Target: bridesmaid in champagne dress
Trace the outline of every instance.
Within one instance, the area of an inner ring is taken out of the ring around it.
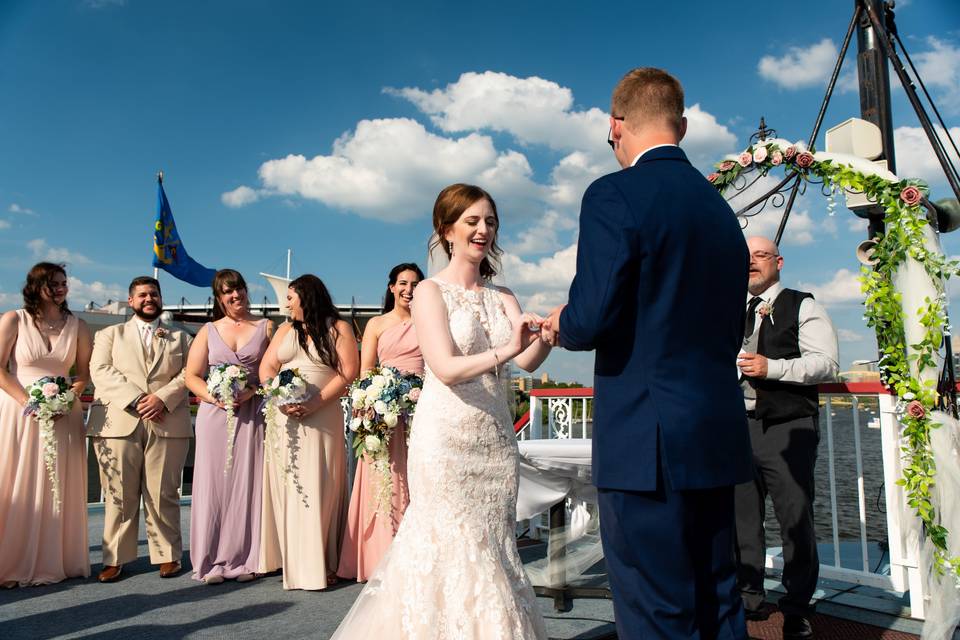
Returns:
[[[246,283],[241,274],[226,268],[217,272],[213,282],[215,321],[202,326],[191,346],[186,368],[185,384],[201,401],[196,420],[196,446],[191,517],[190,552],[194,578],[209,584],[218,584],[229,578],[244,583],[256,577],[260,551],[260,529],[264,426],[256,391],[260,362],[272,334],[271,321],[250,314]],[[207,389],[205,377],[210,366],[224,363],[241,366],[247,371],[248,382],[235,402],[236,427],[231,466],[226,472],[227,440],[227,421],[225,407],[213,398]]]
[[[92,339],[86,324],[71,314],[66,306],[67,279],[63,266],[50,263],[39,263],[30,270],[24,290],[24,308],[5,313],[0,320],[0,451],[0,585],[4,588],[55,583],[71,577],[87,577],[90,573],[88,550],[86,441],[79,397],[88,381]],[[56,475],[60,498],[59,506],[53,499],[53,489],[46,467],[38,422],[22,415],[27,399],[24,388],[44,376],[67,376],[74,365],[77,371],[71,387],[78,397],[70,413],[56,419],[54,426],[56,453]]]
[[[283,569],[283,589],[322,590],[335,581],[341,536],[346,516],[346,455],[344,435],[344,419],[340,398],[357,374],[359,365],[355,336],[349,324],[342,320],[323,282],[314,275],[303,275],[290,283],[287,300],[292,322],[280,326],[260,366],[260,379],[265,382],[285,369],[297,369],[307,382],[308,397],[303,403],[281,406],[276,435],[270,434],[266,443],[260,564],[261,574]]]
[[[392,495],[389,510],[382,508],[378,511],[375,498],[377,478],[370,464],[363,458],[358,460],[338,571],[340,577],[365,582],[373,572],[393,540],[409,501],[409,492],[407,482],[407,438],[404,429],[398,429],[398,435],[390,440],[390,462],[392,482]],[[422,375],[424,366],[411,316],[411,303],[415,287],[425,277],[419,267],[412,263],[404,263],[394,267],[390,272],[384,307],[384,314],[370,320],[364,332],[361,353],[361,373],[365,373],[378,365],[395,367],[402,372]]]

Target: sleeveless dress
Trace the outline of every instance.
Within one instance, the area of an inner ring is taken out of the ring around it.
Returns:
[[[343,411],[338,398],[301,420],[279,414],[279,450],[265,452],[262,537],[259,572],[267,573],[283,568],[283,589],[321,590],[327,587],[327,576],[336,571],[341,537],[346,515],[346,458]],[[294,329],[287,333],[277,351],[282,370],[296,368],[306,380],[309,395],[314,396],[336,375],[335,370],[321,363],[313,343],[308,341],[310,356],[301,348]],[[292,467],[285,477],[280,464]]]
[[[366,581],[373,572],[392,542],[409,502],[409,489],[407,485],[407,437],[392,437],[390,443],[390,460],[392,483],[392,496],[390,513],[378,513],[373,502],[376,478],[370,465],[363,457],[358,460],[340,560],[337,574],[344,578]],[[423,374],[424,365],[413,324],[407,320],[385,330],[379,337],[377,345],[377,359],[381,366],[392,366],[405,373]]]
[[[23,408],[5,392],[0,391],[0,582],[16,581],[22,586],[55,583],[70,577],[86,577],[90,574],[87,522],[87,475],[85,431],[80,400],[75,402],[71,413],[55,421],[57,456],[56,470],[61,498],[59,509],[55,508],[51,486],[44,461],[37,420],[22,416]],[[79,320],[74,316],[68,316],[60,335],[49,349],[29,314],[21,309],[16,311],[18,318],[18,334],[10,363],[3,363],[24,387],[45,376],[67,376],[76,359]]]
[[[190,553],[194,580],[217,575],[226,579],[257,572],[260,550],[264,427],[258,395],[236,408],[237,421],[231,467],[224,473],[226,458],[226,411],[215,405],[201,401],[195,423],[196,442],[190,536]],[[268,320],[260,322],[252,338],[237,351],[231,350],[223,341],[213,323],[207,323],[208,351],[208,365],[225,363],[239,365],[246,369],[249,385],[258,386],[259,365],[268,344],[266,329]]]
[[[446,386],[427,368],[424,388],[413,421],[408,461],[410,502],[393,544],[333,637],[338,640],[455,638],[459,640],[502,639],[546,639],[544,623],[531,585],[524,572],[514,539],[519,463],[518,448],[502,384],[492,372],[456,385]],[[456,351],[467,356],[508,343],[512,329],[499,293],[490,286],[474,292],[434,279],[441,290]]]

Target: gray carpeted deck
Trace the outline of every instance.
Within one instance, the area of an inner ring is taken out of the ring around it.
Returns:
[[[230,581],[216,586],[205,586],[191,579],[189,569],[173,579],[160,579],[148,561],[142,523],[139,561],[124,567],[123,579],[113,584],[99,584],[94,578],[100,567],[100,538],[102,530],[102,512],[95,509],[90,514],[90,549],[93,575],[88,579],[71,579],[56,585],[0,591],[0,640],[75,638],[125,640],[167,638],[211,639],[216,638],[271,640],[306,638],[324,639],[331,635],[361,589],[361,585],[351,583],[338,585],[324,592],[283,591],[280,575],[273,575],[245,585]],[[551,638],[586,640],[613,636],[613,608],[608,600],[576,600],[570,613],[558,614],[553,611],[552,600],[540,598]],[[544,546],[523,549],[525,561],[544,554]],[[189,505],[182,509],[185,540],[189,539]]]

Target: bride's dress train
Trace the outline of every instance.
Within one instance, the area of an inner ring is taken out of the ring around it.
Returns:
[[[524,572],[515,543],[515,522],[518,481],[518,448],[501,381],[492,373],[449,387],[440,382],[427,367],[424,387],[414,417],[408,457],[410,504],[391,547],[333,637],[334,639],[415,640],[431,638],[484,639],[546,639],[543,620],[531,585]],[[474,292],[437,280],[447,307],[451,335],[461,354],[475,354],[509,342],[511,327],[498,292],[490,286]]]

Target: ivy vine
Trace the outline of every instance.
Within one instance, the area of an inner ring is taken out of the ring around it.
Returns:
[[[939,577],[949,573],[960,582],[960,557],[950,557],[947,548],[948,531],[940,522],[930,491],[936,482],[936,470],[930,443],[930,431],[940,425],[929,415],[939,405],[935,379],[920,380],[923,374],[932,370],[939,374],[937,358],[944,340],[950,338],[946,315],[947,301],[943,283],[950,276],[960,274],[960,264],[926,248],[924,232],[929,223],[922,205],[929,192],[925,182],[911,179],[892,181],[878,175],[866,174],[831,159],[820,159],[800,143],[784,146],[777,141],[760,141],[734,158],[721,161],[707,178],[722,194],[746,172],[757,171],[764,175],[779,166],[796,173],[802,181],[819,180],[830,193],[861,192],[884,211],[885,233],[878,236],[872,258],[875,262],[874,268],[862,267],[860,278],[867,324],[875,330],[880,354],[879,364],[883,381],[897,396],[897,414],[902,426],[903,475],[897,483],[905,489],[909,505],[922,522],[926,533],[934,548],[934,570]],[[912,352],[908,355],[904,327],[902,298],[893,285],[893,276],[908,257],[917,260],[931,278],[937,293],[934,299],[927,297],[915,316],[923,330],[923,339],[909,346]],[[911,365],[915,363],[917,374],[912,374]]]

